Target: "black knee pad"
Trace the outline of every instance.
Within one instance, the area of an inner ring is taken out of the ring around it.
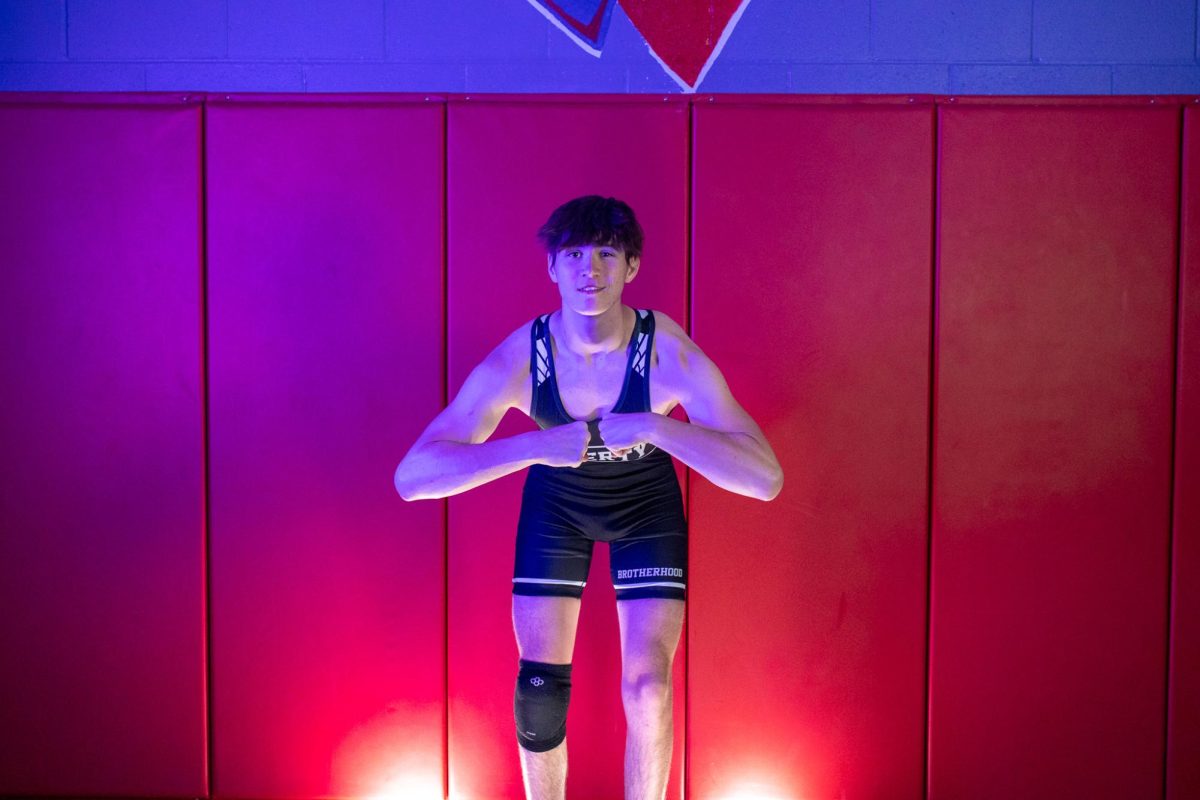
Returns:
[[[532,752],[543,752],[553,749],[564,741],[566,734],[566,722],[571,686],[571,664],[552,664],[521,659],[514,700],[514,708],[518,742],[521,747]]]

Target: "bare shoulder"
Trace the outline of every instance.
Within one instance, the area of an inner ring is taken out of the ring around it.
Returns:
[[[657,358],[651,363],[658,371],[659,379],[686,408],[705,387],[711,386],[720,391],[727,391],[723,376],[719,369],[677,322],[668,315],[660,311],[654,310],[656,322],[656,342]]]
[[[482,359],[474,366],[458,388],[452,400],[429,424],[413,446],[414,448],[428,441],[454,441],[468,443],[479,443],[486,440],[494,431],[507,410],[522,403],[522,369],[528,370],[528,326],[523,326],[508,334]]]
[[[655,347],[657,359],[655,365],[664,364],[668,366],[679,363],[682,359],[686,359],[691,348],[696,348],[695,344],[684,329],[671,317],[664,312],[656,309],[651,309],[655,319]]]
[[[536,316],[522,323],[506,335],[493,351],[494,355],[504,358],[505,362],[518,361],[522,359],[527,363],[530,355],[531,328],[537,318]]]
[[[503,376],[506,389],[505,396],[512,399],[517,405],[521,396],[521,389],[530,370],[530,330],[536,318],[531,318],[507,334],[493,349],[482,362],[490,370]]]
[[[471,370],[464,380],[459,390],[472,405],[483,403],[502,410],[520,405],[522,394],[522,381],[529,368],[529,328],[533,319],[506,334]]]
[[[722,432],[744,432],[766,444],[765,438],[755,422],[733,396],[721,370],[674,320],[661,312],[655,311],[656,329],[664,331],[663,346],[658,362],[660,382],[666,382],[670,393],[683,406],[690,421]]]
[[[655,331],[650,363],[656,377],[650,381],[652,396],[658,395],[654,402],[664,402],[668,410],[678,404],[685,404],[690,394],[689,385],[691,381],[688,372],[688,366],[698,349],[681,325],[663,311],[651,309],[655,319]]]

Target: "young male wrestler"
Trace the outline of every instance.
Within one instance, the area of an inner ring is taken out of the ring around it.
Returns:
[[[673,319],[660,312],[623,305],[622,289],[638,273],[644,235],[629,205],[613,198],[586,195],[561,205],[537,233],[548,253],[548,272],[561,297],[561,308],[517,327],[471,372],[451,404],[433,420],[397,467],[394,486],[405,500],[448,497],[528,466],[517,531],[513,591],[513,622],[520,656],[514,710],[526,795],[531,800],[565,798],[567,713],[576,625],[595,540],[609,543],[622,646],[622,694],[627,722],[625,800],[662,800],[665,794],[673,743],[672,665],[682,626],[686,587],[687,525],[671,455],[726,490],[764,500],[772,500],[782,488],[782,469],[759,427],[734,399],[721,373]],[[517,408],[537,422],[539,430],[507,438],[488,440],[508,408]],[[690,423],[665,416],[682,404]]]

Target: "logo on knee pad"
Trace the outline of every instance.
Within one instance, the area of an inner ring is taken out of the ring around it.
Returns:
[[[535,676],[530,679],[530,683],[535,686],[539,686],[543,685],[545,681],[541,677]]]

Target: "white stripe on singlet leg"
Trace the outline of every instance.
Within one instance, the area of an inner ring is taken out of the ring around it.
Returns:
[[[644,582],[646,583],[628,584],[622,585],[614,584],[614,589],[626,589],[659,586],[682,588],[686,588],[686,584],[674,582]]]

